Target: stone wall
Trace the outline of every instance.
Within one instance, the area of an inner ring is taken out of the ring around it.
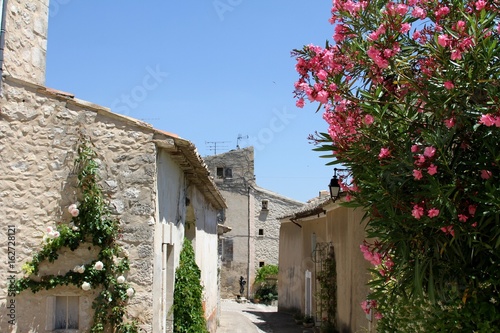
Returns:
[[[49,0],[8,0],[8,5],[6,13],[6,25],[5,46],[3,72],[14,77],[38,84],[44,84],[45,80],[45,71],[47,44],[48,20],[48,12]]]
[[[33,327],[38,327],[37,332],[44,332],[46,297],[56,295],[72,295],[81,296],[84,308],[92,302],[94,294],[71,286],[40,292],[34,296],[28,289],[15,297],[8,297],[8,282],[11,277],[22,277],[21,267],[40,248],[46,227],[58,223],[69,223],[70,217],[66,208],[78,200],[73,165],[80,130],[90,136],[100,157],[102,185],[111,202],[114,214],[120,220],[122,231],[122,244],[130,253],[131,268],[127,278],[136,291],[128,307],[130,314],[141,322],[146,332],[151,332],[153,295],[151,291],[153,280],[153,257],[152,239],[154,224],[156,192],[155,182],[156,168],[156,148],[152,140],[152,132],[136,121],[112,114],[107,109],[50,92],[41,87],[6,78],[0,103],[0,219],[2,223],[0,257],[7,258],[12,255],[14,259],[9,267],[4,259],[0,264],[0,332],[31,332]],[[74,256],[59,256],[57,265],[46,269],[67,271],[74,267]],[[15,244],[8,250],[7,242],[11,228],[15,231]],[[13,316],[9,304],[15,304],[14,315],[18,325],[11,325],[7,322]],[[94,259],[86,249],[86,254],[76,253],[87,257],[89,261]]]
[[[280,222],[278,218],[286,215],[290,212],[304,205],[304,203],[289,199],[272,192],[257,188],[254,192],[255,199],[255,203],[254,207],[256,219],[255,228],[255,262],[253,263],[256,270],[258,270],[261,263],[273,265],[278,265],[279,249],[279,238]],[[262,208],[262,201],[267,200],[267,210]],[[259,236],[259,230],[263,234]]]
[[[233,229],[225,235],[221,242],[222,246],[221,298],[233,298],[239,294],[239,280],[242,275],[247,282],[244,295],[252,298],[255,273],[261,263],[278,265],[279,241],[279,232],[280,224],[276,217],[283,216],[288,212],[302,206],[304,204],[259,187],[255,185],[254,164],[254,153],[253,146],[229,151],[222,154],[206,157],[205,159],[210,171],[227,202],[228,207],[225,215],[226,219],[223,223]],[[232,172],[232,178],[224,177],[218,178],[217,168],[230,168]],[[262,200],[268,200],[268,210],[262,210]],[[263,230],[263,235],[259,235],[259,229]]]

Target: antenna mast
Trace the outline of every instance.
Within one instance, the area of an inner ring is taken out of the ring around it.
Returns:
[[[239,144],[240,140],[244,139],[248,139],[249,137],[248,135],[244,136],[241,135],[243,134],[238,134],[237,140],[237,144],[236,148],[238,149],[240,148]]]
[[[208,149],[214,152],[214,155],[217,155],[217,149],[227,149],[227,145],[220,145],[222,144],[230,142],[228,141],[206,141],[205,144],[206,144]]]

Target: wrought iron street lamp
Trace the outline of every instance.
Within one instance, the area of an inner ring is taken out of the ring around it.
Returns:
[[[347,169],[342,169],[334,168],[334,174],[330,182],[329,186],[330,196],[334,203],[340,196],[340,187],[339,180],[337,176],[337,171],[347,171]]]

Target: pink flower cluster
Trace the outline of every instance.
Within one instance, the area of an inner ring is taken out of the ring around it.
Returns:
[[[374,311],[375,315],[374,314],[375,319],[379,320],[383,318],[383,316],[380,312],[376,311],[378,305],[376,300],[363,300],[360,305],[363,310],[367,315],[370,314],[371,311]]]
[[[414,204],[413,208],[412,209],[412,213],[411,213],[414,218],[418,220],[422,218],[422,217],[426,215],[425,209],[423,205],[423,203],[419,204]],[[427,215],[429,218],[433,218],[439,216],[440,212],[440,210],[434,207],[431,208],[427,210]]]
[[[500,115],[485,114],[481,116],[479,120],[479,124],[489,127],[493,126],[500,127]]]
[[[423,170],[426,170],[427,173],[432,176],[438,173],[438,167],[432,162],[435,160],[436,148],[432,146],[428,146],[424,148],[423,154],[419,152],[421,152],[421,147],[415,144],[411,147],[411,151],[414,155],[414,164],[416,168],[413,170],[412,174],[415,180],[421,180],[423,177]]]
[[[390,255],[386,252],[382,252],[381,245],[380,243],[376,242],[374,244],[370,244],[365,241],[360,245],[360,249],[365,259],[375,266],[379,266],[379,273],[383,276],[387,276],[385,275],[393,269],[394,263]]]

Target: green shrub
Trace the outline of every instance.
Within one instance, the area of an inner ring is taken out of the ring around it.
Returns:
[[[180,261],[179,266],[176,270],[175,281],[173,311],[174,319],[174,332],[179,333],[208,333],[202,303],[202,293],[203,289],[200,283],[201,272],[195,261],[195,254],[191,242],[185,238],[180,255]]]
[[[260,268],[259,269],[256,274],[255,283],[265,282],[267,277],[273,276],[277,276],[279,270],[277,265],[265,265]]]

